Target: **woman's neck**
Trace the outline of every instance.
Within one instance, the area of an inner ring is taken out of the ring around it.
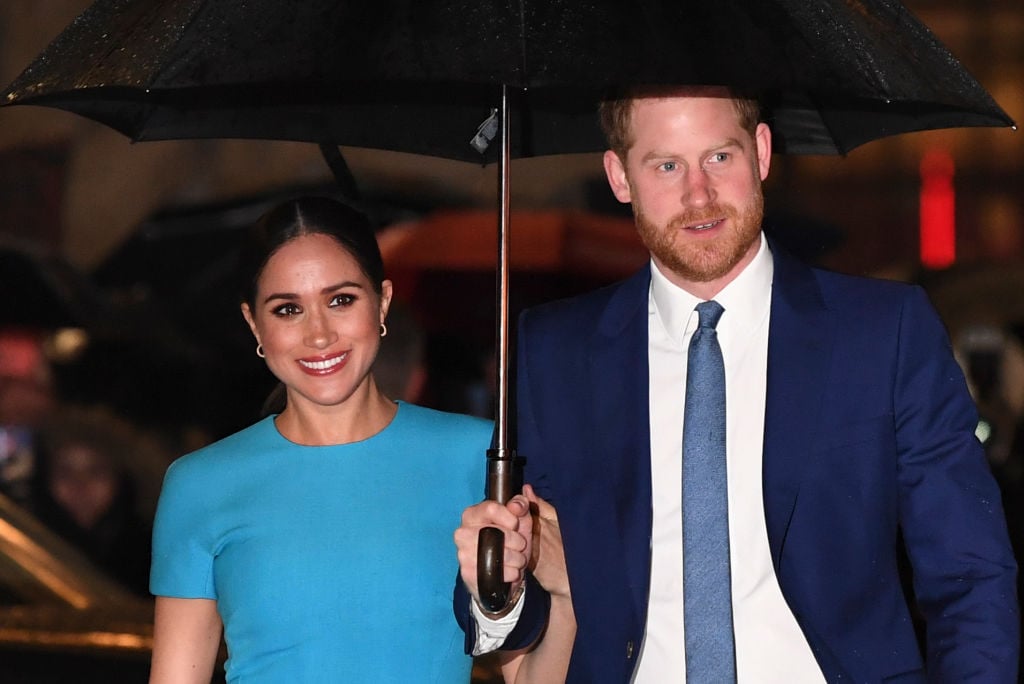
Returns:
[[[379,433],[390,424],[397,412],[397,404],[386,398],[371,380],[342,403],[331,406],[318,405],[303,398],[289,394],[287,406],[274,421],[278,430],[288,441],[307,446],[317,446],[343,444],[365,440]]]

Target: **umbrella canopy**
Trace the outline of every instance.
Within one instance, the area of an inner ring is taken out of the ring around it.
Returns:
[[[67,28],[4,92],[0,104],[37,104],[65,109],[104,123],[137,140],[228,137],[294,140],[396,150],[470,161],[494,161],[502,152],[487,144],[498,128],[491,115],[499,105],[499,87],[507,86],[510,97],[510,156],[517,157],[602,150],[604,145],[592,112],[607,88],[640,83],[726,84],[754,92],[765,101],[774,130],[776,150],[792,153],[843,153],[869,140],[904,132],[945,127],[1013,125],[1009,117],[924,25],[895,0],[633,0],[518,0],[378,0],[370,3],[321,0],[99,0]],[[470,145],[480,127],[479,145]]]

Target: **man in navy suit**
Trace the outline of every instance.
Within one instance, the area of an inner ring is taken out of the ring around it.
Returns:
[[[1013,558],[998,490],[974,434],[978,417],[942,325],[921,288],[830,273],[798,263],[762,235],[762,185],[771,164],[771,133],[753,103],[716,88],[646,90],[602,105],[602,121],[611,147],[603,161],[614,196],[632,204],[640,236],[651,253],[651,265],[621,284],[528,311],[519,322],[517,451],[525,458],[525,493],[503,507],[487,501],[467,510],[456,536],[463,581],[456,588],[456,612],[476,653],[501,648],[506,676],[525,682],[647,683],[703,679],[686,667],[683,587],[682,431],[688,344],[697,324],[696,304],[714,299],[724,310],[716,328],[725,370],[729,585],[735,678],[738,682],[1015,682],[1020,638]],[[499,614],[486,614],[476,601],[476,532],[488,524],[506,531],[506,578],[513,583],[515,602]],[[911,563],[916,610],[927,627],[922,655],[898,568],[902,551]]]

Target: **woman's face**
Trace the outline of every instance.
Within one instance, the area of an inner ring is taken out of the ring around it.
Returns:
[[[88,445],[74,443],[63,446],[53,457],[50,467],[49,483],[51,495],[82,529],[92,529],[110,508],[114,501],[119,486],[118,475],[110,458]]]
[[[243,303],[242,311],[265,355],[268,367],[288,389],[289,403],[306,402],[320,406],[338,405],[367,387],[368,374],[380,344],[380,326],[386,315],[391,297],[391,281],[384,281],[379,297],[353,255],[328,235],[312,234],[299,237],[283,245],[268,261],[257,283],[256,297],[251,308]]]

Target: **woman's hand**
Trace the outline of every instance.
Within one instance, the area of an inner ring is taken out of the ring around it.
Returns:
[[[531,485],[527,484],[523,489],[523,494],[530,503],[535,516],[532,551],[529,567],[540,585],[554,597],[571,598],[570,590],[563,545],[557,514],[554,507],[535,493]]]

